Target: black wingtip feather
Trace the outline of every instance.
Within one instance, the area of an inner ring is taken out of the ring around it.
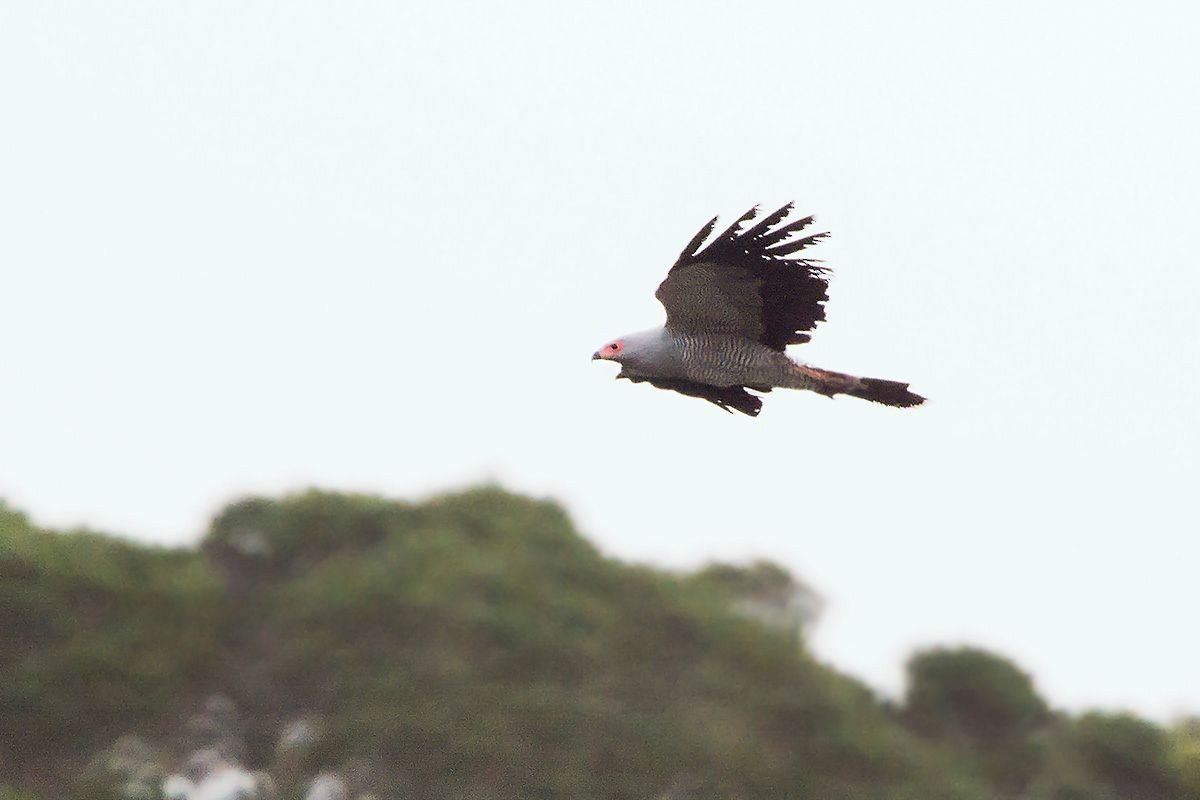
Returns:
[[[759,206],[753,206],[732,224],[714,240],[714,244],[737,240],[745,235],[739,233],[743,224],[748,221],[754,219],[757,215]]]
[[[750,271],[760,282],[759,293],[763,301],[763,333],[759,341],[777,350],[809,340],[804,333],[825,319],[823,304],[827,299],[827,271],[810,259],[785,257],[819,242],[827,233],[815,234],[788,242],[790,236],[808,227],[816,219],[812,215],[781,225],[794,208],[791,202],[764,217],[743,232],[742,225],[758,216],[759,206],[752,207],[723,232],[704,245],[716,222],[715,218],[689,243],[672,269],[696,263],[714,263]]]
[[[714,216],[708,223],[701,228],[684,249],[679,256],[677,263],[683,263],[690,260],[697,252],[713,230],[718,220],[718,216]]]
[[[767,248],[765,252],[773,256],[782,256],[797,252],[821,241],[829,236],[828,232],[821,232],[787,242]]]
[[[760,236],[757,243],[761,248],[767,248],[786,239],[789,236],[803,230],[815,222],[815,215],[810,215],[800,219],[779,227]]]
[[[758,239],[765,235],[769,229],[783,220],[792,211],[794,204],[790,202],[763,218],[756,224],[744,232],[743,237],[753,240]]]

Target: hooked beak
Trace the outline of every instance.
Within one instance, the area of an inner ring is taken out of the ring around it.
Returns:
[[[597,360],[602,358],[601,354],[598,350],[592,354],[591,359],[592,360]]]

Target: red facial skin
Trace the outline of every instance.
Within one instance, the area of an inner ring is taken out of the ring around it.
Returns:
[[[594,358],[604,360],[610,360],[620,355],[624,348],[622,340],[616,340],[604,345],[594,354]]]

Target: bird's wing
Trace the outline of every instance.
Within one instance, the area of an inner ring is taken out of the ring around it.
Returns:
[[[679,379],[650,378],[629,374],[623,371],[618,377],[628,379],[635,383],[648,382],[657,388],[675,391],[685,395],[704,399],[731,413],[731,409],[755,418],[761,412],[762,399],[747,392],[744,386],[721,387]],[[770,387],[763,387],[762,391],[770,391]]]
[[[724,333],[747,336],[777,350],[810,340],[807,332],[825,318],[823,304],[827,299],[827,271],[811,259],[788,257],[827,237],[827,232],[792,238],[813,223],[812,215],[782,225],[793,208],[789,203],[743,231],[743,225],[756,217],[758,209],[754,207],[701,249],[716,224],[716,217],[703,227],[686,247],[655,293],[667,312],[667,328],[678,333]]]

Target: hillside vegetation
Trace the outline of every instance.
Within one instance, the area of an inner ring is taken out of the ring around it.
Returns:
[[[803,798],[1139,800],[1200,797],[1200,738],[1191,724],[1164,729],[1129,715],[1094,713],[1073,717],[1053,711],[1021,670],[998,655],[971,649],[932,649],[913,655],[904,703],[884,703],[862,684],[814,661],[804,647],[802,627],[817,609],[812,594],[777,565],[716,566],[685,576],[607,559],[578,534],[559,506],[484,488],[416,504],[321,492],[238,502],[218,514],[198,549],[158,549],[92,533],[41,531],[20,514],[0,507],[0,798],[148,797],[200,747],[261,773],[280,797],[302,797],[316,775],[341,775],[353,795],[380,798]]]

